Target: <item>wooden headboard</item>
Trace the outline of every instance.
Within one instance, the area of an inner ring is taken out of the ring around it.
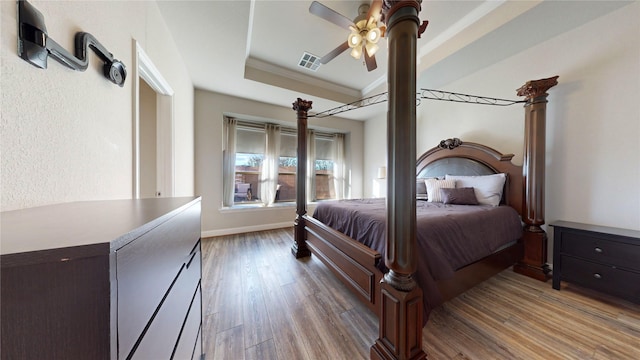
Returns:
[[[523,168],[512,163],[513,154],[503,154],[494,149],[480,144],[469,142],[463,142],[456,138],[441,141],[440,145],[425,152],[416,162],[416,172],[417,178],[436,177],[442,177],[447,173],[451,175],[483,175],[487,174],[484,169],[488,169],[490,173],[503,173],[507,174],[503,198],[504,203],[512,207],[522,216],[523,212]]]

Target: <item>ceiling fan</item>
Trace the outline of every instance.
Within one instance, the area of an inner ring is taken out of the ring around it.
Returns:
[[[380,38],[384,36],[386,28],[380,21],[381,16],[382,0],[374,0],[369,4],[361,4],[358,10],[358,16],[352,20],[322,4],[317,1],[313,1],[309,9],[309,12],[334,24],[347,29],[351,31],[346,41],[324,56],[320,60],[321,64],[326,64],[339,55],[351,47],[350,55],[356,59],[360,59],[364,52],[364,58],[368,71],[374,71],[377,67],[376,61],[374,56],[379,47],[377,44]]]

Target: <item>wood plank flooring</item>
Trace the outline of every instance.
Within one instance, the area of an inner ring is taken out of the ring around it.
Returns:
[[[296,260],[289,251],[293,242],[293,228],[203,239],[203,341],[206,359],[368,359],[370,347],[378,336],[378,319],[346,289],[319,260],[314,257]],[[451,359],[640,359],[640,306],[563,283],[562,291],[553,290],[550,283],[543,283],[506,270],[496,276],[444,304],[431,313],[429,322],[423,331],[423,348],[431,360]]]

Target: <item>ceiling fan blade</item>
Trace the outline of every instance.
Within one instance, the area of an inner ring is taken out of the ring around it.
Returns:
[[[346,41],[340,45],[336,48],[324,56],[320,59],[321,64],[326,64],[349,48],[348,42]]]
[[[334,24],[344,28],[349,29],[349,27],[354,25],[353,21],[337,12],[316,1],[313,1],[308,11],[313,14]]]
[[[365,61],[367,68],[368,71],[370,72],[376,69],[377,68],[377,64],[375,59],[375,55],[373,56],[369,56],[367,52],[365,50]]]
[[[382,0],[372,0],[370,7],[366,16],[367,20],[373,16],[377,22],[380,21],[381,16],[382,4]]]

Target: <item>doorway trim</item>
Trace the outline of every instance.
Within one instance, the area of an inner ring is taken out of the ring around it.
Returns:
[[[133,116],[134,120],[133,127],[133,180],[132,197],[136,199],[140,198],[140,99],[139,95],[141,78],[157,93],[157,183],[159,196],[166,197],[175,196],[175,160],[174,137],[174,91],[166,80],[137,41],[133,39],[134,62],[132,79],[133,83]]]

